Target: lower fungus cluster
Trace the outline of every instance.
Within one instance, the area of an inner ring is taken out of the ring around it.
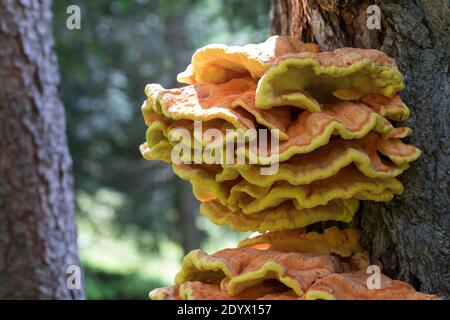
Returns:
[[[145,143],[140,146],[141,153],[147,160],[161,160],[170,163],[176,175],[192,183],[194,195],[201,203],[200,212],[216,224],[225,225],[240,231],[253,231],[261,234],[241,241],[236,248],[225,249],[210,255],[200,250],[194,250],[184,258],[182,269],[177,275],[174,286],[152,290],[150,299],[433,299],[438,297],[417,292],[409,284],[382,276],[379,288],[369,288],[366,270],[370,263],[369,257],[359,245],[360,231],[354,228],[339,230],[336,226],[320,232],[307,232],[302,228],[324,221],[352,222],[361,200],[386,201],[403,192],[403,185],[396,179],[420,154],[420,150],[400,140],[413,133],[410,128],[394,126],[394,122],[406,120],[410,112],[397,93],[404,88],[403,78],[394,61],[378,50],[347,48],[322,53],[315,44],[305,44],[295,38],[274,36],[263,43],[241,46],[210,45],[196,51],[188,68],[177,78],[187,86],[168,90],[157,84],[148,85],[145,91],[148,98],[143,104],[142,111],[148,129]],[[237,142],[239,130],[252,131],[233,150],[229,162],[228,146]],[[267,129],[276,140],[261,146],[262,129]],[[276,170],[269,174],[263,171],[276,162]]]
[[[359,246],[359,232],[353,228],[342,231],[335,229],[327,229],[322,235],[314,232],[306,233],[296,229],[283,233],[276,231],[257,237],[256,241],[249,239],[242,241],[239,248],[225,249],[210,255],[201,250],[193,250],[183,260],[182,269],[177,275],[173,287],[152,290],[149,297],[156,300],[213,299],[223,300],[244,299],[314,300],[355,299],[418,299],[425,300],[436,299],[435,296],[416,292],[413,287],[404,282],[393,280],[381,274],[381,287],[377,289],[367,289],[367,268],[369,259]]]

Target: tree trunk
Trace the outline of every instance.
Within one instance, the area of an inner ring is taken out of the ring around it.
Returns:
[[[53,49],[51,1],[35,1],[1,0],[0,5],[0,271],[0,299],[78,299],[84,297],[83,289],[69,289],[66,283],[68,277],[67,268],[72,265],[79,266],[74,215],[74,203],[72,186],[71,161],[66,140],[64,110],[58,94],[59,77],[56,58]]]
[[[189,253],[192,250],[196,249],[200,247],[201,237],[200,233],[196,225],[195,211],[198,207],[196,205],[197,201],[193,198],[192,193],[192,188],[190,184],[186,181],[178,181],[178,196],[177,194],[178,201],[177,206],[177,210],[179,214],[179,223],[181,235],[181,243],[185,254]]]
[[[422,156],[400,178],[405,187],[405,193],[388,203],[365,202],[358,221],[363,230],[363,245],[370,253],[373,260],[379,259],[383,262],[385,273],[392,277],[410,282],[419,290],[433,293],[446,297],[450,297],[450,144],[450,130],[449,45],[450,8],[447,0],[386,1],[272,0],[271,34],[294,35],[305,41],[317,42],[324,51],[346,46],[379,49],[397,60],[399,68],[405,77],[406,88],[400,95],[411,110],[411,118],[404,125],[414,128],[414,135],[406,141],[422,149]],[[378,4],[381,10],[381,30],[369,30],[365,24],[370,14],[366,12],[368,5]]]

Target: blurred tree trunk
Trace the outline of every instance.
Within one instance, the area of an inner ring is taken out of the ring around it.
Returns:
[[[177,210],[179,213],[179,222],[181,234],[181,240],[184,252],[187,253],[194,249],[199,248],[201,239],[200,234],[195,222],[196,220],[195,211],[198,207],[196,204],[197,202],[192,193],[192,188],[189,182],[179,179],[178,180],[178,193],[179,191],[178,197]]]
[[[181,235],[181,240],[184,252],[187,253],[193,249],[197,249],[200,245],[201,239],[201,235],[195,223],[196,219],[195,211],[197,202],[193,195],[190,184],[178,178],[177,187],[178,195],[177,210],[179,214],[179,224]],[[172,70],[167,74],[175,75],[182,71],[187,65],[183,58],[187,56],[185,52],[187,51],[186,35],[185,34],[186,30],[184,14],[178,11],[175,4],[175,8],[168,13],[165,19],[166,40],[170,47],[170,53],[174,62],[170,69]],[[170,86],[177,86],[177,83],[171,83]]]
[[[68,150],[65,132],[64,110],[58,94],[59,76],[56,57],[53,50],[51,1],[35,1],[1,0],[0,5],[0,271],[0,299],[78,299],[84,297],[83,289],[69,290],[65,282],[70,274],[65,273],[69,265],[79,265],[77,250],[71,168],[71,160]]]
[[[363,230],[363,245],[370,251],[373,260],[380,258],[388,275],[408,281],[420,290],[450,297],[450,174],[449,170],[450,156],[450,132],[449,43],[450,10],[448,0],[385,1],[305,0],[272,0],[271,34],[292,35],[309,42],[317,42],[324,51],[347,46],[380,49],[397,60],[400,69],[405,76],[406,88],[400,95],[411,109],[411,119],[404,124],[414,129],[414,135],[406,141],[422,149],[422,156],[400,178],[405,187],[405,193],[389,203],[365,202],[362,210],[359,223]],[[381,30],[369,30],[365,24],[371,12],[367,13],[368,5],[378,4],[381,9]]]

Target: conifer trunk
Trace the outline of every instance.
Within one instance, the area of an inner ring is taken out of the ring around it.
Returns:
[[[422,156],[399,178],[406,188],[404,194],[387,203],[365,202],[358,216],[358,222],[363,230],[363,245],[370,253],[373,260],[380,259],[384,265],[384,272],[391,277],[404,280],[414,285],[418,290],[446,297],[450,296],[450,92],[449,82],[450,39],[450,12],[448,0],[351,1],[341,0],[273,0],[271,14],[271,33],[295,36],[306,42],[317,42],[324,51],[342,47],[354,47],[380,49],[397,60],[400,70],[405,76],[406,88],[400,95],[411,110],[411,118],[403,124],[414,129],[413,137],[404,140],[422,149]],[[367,7],[376,3],[381,10],[381,30],[368,30],[366,23],[368,18]]]
[[[80,299],[84,297],[83,289],[69,289],[66,283],[68,277],[67,268],[72,265],[79,266],[74,215],[73,180],[71,170],[72,164],[67,145],[64,109],[57,90],[60,82],[56,58],[53,48],[51,1],[44,0],[36,1],[2,0],[0,4],[0,299]]]

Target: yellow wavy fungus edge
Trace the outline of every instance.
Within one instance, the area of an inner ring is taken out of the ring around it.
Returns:
[[[298,297],[293,290],[283,291],[278,288],[269,286],[263,283],[249,288],[234,296],[229,295],[227,292],[220,288],[220,284],[195,281],[187,281],[180,285],[173,285],[169,287],[155,289],[150,292],[149,297],[152,300],[291,300],[299,298]]]
[[[263,165],[268,165],[273,163],[286,161],[296,154],[303,154],[311,152],[329,143],[331,137],[336,135],[343,139],[359,139],[367,135],[369,132],[374,131],[382,135],[385,139],[389,138],[391,133],[395,131],[391,123],[377,113],[374,112],[370,114],[369,121],[358,130],[356,131],[351,131],[345,127],[342,123],[336,121],[332,121],[323,132],[310,143],[303,146],[293,145],[289,148],[278,153],[267,155],[255,154],[250,148],[238,148],[235,152],[239,155],[245,155],[245,157],[249,159],[250,163],[255,163]],[[283,147],[283,144],[280,144],[280,151]],[[289,139],[285,144],[290,143]]]
[[[318,162],[315,168],[303,168],[294,164],[284,163],[280,163],[277,173],[273,175],[261,175],[261,166],[247,164],[243,165],[231,165],[223,166],[223,170],[216,175],[216,180],[219,182],[233,180],[240,176],[251,184],[258,185],[262,187],[270,186],[277,181],[286,181],[293,185],[297,185],[308,184],[317,180],[325,179],[334,175],[343,168],[349,165],[354,164],[365,176],[373,178],[388,178],[395,177],[399,175],[409,168],[409,164],[405,162],[400,165],[393,165],[389,167],[393,170],[387,171],[376,170],[371,164],[370,158],[364,151],[349,147],[344,150],[338,158],[334,160],[330,166],[322,167]],[[419,156],[416,154],[416,158]]]
[[[295,154],[307,153],[311,152],[320,147],[327,144],[333,135],[338,135],[344,139],[357,139],[365,136],[371,131],[379,132],[386,139],[391,137],[396,138],[408,136],[413,132],[410,128],[394,128],[390,122],[372,109],[361,106],[368,114],[368,120],[361,124],[359,130],[352,131],[345,125],[349,125],[336,120],[329,122],[326,128],[322,130],[320,134],[316,136],[311,136],[308,144],[304,145],[296,145],[295,136],[291,137],[291,139],[280,144],[279,150],[274,150],[275,154],[270,154],[258,152],[257,154],[247,146],[240,148],[235,152],[239,155],[244,155],[249,159],[251,163],[266,165],[280,161],[285,161]],[[202,140],[200,146],[212,149],[223,149],[226,144],[232,142],[239,136],[240,132],[234,131],[213,142]],[[177,141],[178,127],[176,127],[177,123],[167,124],[168,129],[166,130],[165,135],[169,141]],[[143,112],[147,124],[150,125],[152,121],[152,114],[144,105]],[[196,148],[194,143],[192,142],[196,140],[191,131],[191,138],[187,141],[190,145],[187,146]],[[274,130],[275,134],[281,137],[282,133],[278,130]],[[246,141],[255,139],[244,134]],[[156,117],[154,121],[168,122],[164,120]],[[207,126],[210,121],[206,121],[202,126]],[[345,103],[341,106],[345,109]],[[313,116],[311,112],[306,114]],[[185,143],[184,139],[180,142]]]
[[[245,98],[247,95],[252,93],[252,86],[256,87],[256,83],[253,80],[245,78],[237,78],[223,84],[215,85],[207,84],[202,86],[217,86],[220,91],[221,86],[226,93],[239,84],[248,90],[238,89],[230,92],[229,96],[235,99],[228,99],[224,105],[223,98],[227,98],[227,95],[219,96],[220,100],[216,106],[209,106],[206,108],[202,108],[198,98],[190,101],[190,104],[196,104],[196,107],[189,106],[184,107],[179,103],[175,103],[175,98],[186,99],[187,95],[182,93],[194,90],[194,86],[183,87],[176,89],[164,89],[160,84],[150,84],[146,86],[145,91],[148,98],[144,103],[141,109],[144,119],[150,118],[152,110],[157,114],[173,120],[207,121],[219,119],[226,121],[232,125],[237,129],[256,129],[258,123],[269,129],[274,129],[272,132],[282,141],[287,140],[286,128],[277,127],[277,120],[271,121],[265,114],[272,111],[258,110],[255,106],[249,104],[249,99]],[[273,120],[276,115],[271,115]],[[175,106],[172,111],[172,106]]]
[[[225,187],[225,186],[217,182],[214,178],[214,173],[209,172],[205,169],[203,169],[191,165],[181,164],[180,165],[172,164],[172,170],[178,177],[191,183],[195,197],[200,201],[207,201],[211,200],[218,199],[225,205],[229,196],[229,191]]]
[[[172,147],[169,143],[165,141],[161,141],[161,142],[154,146],[150,148],[148,147],[147,143],[144,143],[139,146],[140,152],[144,159],[152,161],[154,160],[158,160],[163,161],[167,163],[171,163],[171,155]]]
[[[150,291],[149,295],[149,299],[154,300],[166,300],[169,296],[170,295],[169,292],[170,289],[174,289],[172,287],[168,287],[156,288]]]
[[[187,281],[179,286],[179,292],[180,300],[205,300],[201,298],[206,294],[202,292],[200,296],[198,292],[200,290],[197,284],[200,284],[204,286],[210,287],[214,286],[216,290],[212,296],[209,290],[209,294],[206,299],[211,300],[230,300],[233,298],[222,290],[219,285],[200,282],[194,281]],[[204,290],[206,288],[200,288]],[[195,288],[194,285],[197,285]]]
[[[289,300],[298,299],[298,297],[293,290],[282,291],[278,288],[275,288],[263,283],[249,288],[234,296],[229,295],[228,292],[224,291],[218,284],[205,283],[197,281],[187,281],[179,286],[179,294],[178,298],[181,300],[256,300]]]
[[[336,227],[331,227],[324,230],[323,233],[315,232],[303,232],[297,229],[273,231],[258,235],[254,237],[241,240],[238,244],[238,248],[253,247],[258,247],[258,245],[267,245],[266,249],[271,250],[287,252],[312,253],[323,254],[336,254],[342,257],[349,257],[356,252],[362,251],[359,241],[361,236],[361,231],[356,228],[348,228],[341,230]]]
[[[416,160],[420,155],[420,150],[412,146],[414,152],[407,156],[403,155],[396,156],[392,151],[399,148],[388,146],[393,143],[400,143],[405,146],[401,140],[381,140],[381,147],[378,151],[394,161],[396,167],[391,166],[392,170],[388,172],[379,171],[372,167],[369,155],[363,151],[348,147],[333,161],[333,165],[328,166],[324,168],[318,164],[316,169],[305,168],[302,172],[297,165],[284,162],[279,164],[278,172],[274,175],[261,175],[261,166],[250,164],[222,164],[222,171],[217,173],[216,178],[218,182],[233,180],[241,176],[250,183],[262,186],[268,186],[279,180],[287,181],[293,185],[302,184],[307,184],[317,180],[324,179],[336,174],[341,169],[351,164],[355,164],[362,173],[369,177],[376,178],[385,178],[398,176],[409,167],[408,163]],[[140,150],[144,158],[148,160],[161,160],[171,163],[171,158],[172,146],[167,139],[168,126],[162,121],[153,121],[147,131],[147,142],[141,145]],[[329,144],[321,148],[328,148],[333,146]],[[362,139],[359,144],[364,143]],[[186,159],[190,161],[193,159]]]
[[[183,140],[180,141],[181,131],[176,132],[177,129],[188,130],[185,132],[191,132],[185,127],[175,128],[170,126],[166,120],[153,120],[149,125],[146,132],[146,142],[140,145],[140,151],[144,158],[148,160],[161,160],[170,163],[172,162],[172,153],[175,146],[179,145],[185,145]],[[195,141],[199,140],[193,138],[191,146],[196,147],[198,143],[201,148],[192,148],[186,147],[190,152],[190,154],[181,156],[179,160],[183,162],[200,161],[200,163],[205,162],[204,151],[210,148],[207,142],[203,141],[203,144]],[[223,141],[224,145],[236,138],[237,134],[233,133],[225,135],[225,139]],[[200,160],[193,150],[200,150]]]
[[[189,109],[191,108],[182,108],[183,113],[171,112],[169,105],[169,93],[165,93],[166,90],[162,87],[158,85],[160,87],[160,91],[155,96],[154,100],[149,97],[144,104],[142,111],[144,114],[148,113],[150,109],[163,116],[169,119],[176,120],[208,121],[215,119],[221,119],[226,121],[233,125],[236,128],[245,129],[254,128],[253,124],[249,125],[250,119],[245,119],[246,123],[240,120],[236,115],[232,109],[222,108],[217,108],[203,109],[203,114],[197,114]],[[155,91],[155,89],[150,89],[153,85],[146,85],[146,92],[151,90]]]
[[[177,75],[177,82],[192,84],[199,83],[212,83],[217,84],[222,83],[234,78],[244,76],[247,72],[254,78],[260,78],[269,67],[271,63],[264,63],[254,58],[253,59],[247,54],[241,51],[233,50],[235,48],[241,49],[241,47],[231,47],[224,45],[211,45],[198,49],[193,55],[191,64],[186,69],[186,70]],[[200,66],[198,61],[204,58],[209,58],[213,56],[221,57],[233,62],[235,70],[229,69],[219,65],[209,64],[202,63],[204,66]]]
[[[172,160],[172,154],[173,146],[167,138],[167,134],[168,128],[164,122],[160,121],[155,121],[151,123],[146,132],[146,142],[140,145],[139,149],[143,157],[147,160],[161,160],[171,164]]]
[[[234,296],[255,285],[260,283],[265,279],[275,279],[293,290],[298,296],[302,295],[307,288],[302,288],[300,281],[288,275],[288,271],[285,266],[273,260],[269,260],[260,265],[257,269],[237,274],[233,274],[224,258],[206,254],[203,250],[198,249],[192,251],[185,256],[182,263],[182,268],[177,274],[175,278],[175,284],[180,285],[188,281],[221,281],[221,289],[225,289],[230,296]],[[339,271],[340,265],[337,260],[332,257],[317,256],[318,259],[323,258],[328,260],[326,266],[319,268],[329,274]],[[276,252],[277,255],[285,254],[290,255],[294,258],[295,253],[284,253]],[[246,249],[224,249],[227,250],[248,250]],[[264,251],[254,250],[255,252],[259,251],[263,254]],[[308,271],[311,269],[306,269],[303,271]],[[312,256],[312,259],[317,258]]]
[[[233,130],[229,132],[225,131],[229,128],[227,123],[222,124],[222,128],[214,128],[212,123],[206,122],[202,124],[202,134],[208,129],[220,130],[221,134],[220,138],[213,142],[207,139],[200,139],[194,133],[193,126],[184,124],[178,127],[168,124],[164,121],[154,121],[158,124],[149,127],[147,131],[147,138],[151,137],[153,130],[163,133],[164,137],[172,146],[183,145],[188,149],[197,150],[204,152],[206,150],[213,150],[222,149],[224,150],[227,144],[235,142],[243,131],[244,142],[254,141],[257,137],[257,135],[249,134],[245,134],[246,131],[239,130]],[[186,133],[186,139],[182,136]],[[211,126],[211,127],[203,127],[204,125]],[[216,119],[211,121],[218,120]]]
[[[373,130],[379,133],[386,139],[393,135],[397,136],[398,132],[387,120],[377,113],[371,113],[369,121],[359,130],[355,131],[348,130],[343,124],[336,121],[331,122],[323,132],[310,143],[308,145],[300,146],[293,145],[286,150],[273,154],[268,155],[264,154],[255,154],[253,150],[247,146],[236,149],[236,155],[244,156],[249,159],[249,163],[264,165],[268,165],[279,162],[286,161],[296,154],[302,154],[311,152],[318,148],[327,144],[332,136],[338,135],[343,139],[358,139],[363,137]],[[223,147],[227,143],[234,141],[239,134],[237,131],[228,134],[222,139],[216,143],[210,143],[206,141],[202,141],[204,146],[208,146],[208,148],[215,149]],[[168,128],[166,132],[166,136],[169,141],[175,141],[171,144],[177,144],[175,137],[171,134],[178,128]],[[409,128],[405,128],[401,135],[406,135],[411,132]],[[289,139],[284,144],[290,143]],[[283,142],[279,148],[283,148]]]
[[[354,198],[360,200],[385,201],[392,200],[393,196],[397,194],[401,194],[404,190],[402,184],[396,178],[376,179],[367,178],[360,181],[356,180],[347,180],[348,184],[336,185],[333,187],[325,187],[326,182],[319,181],[321,185],[322,188],[317,189],[308,185],[291,186],[289,183],[283,182],[274,185],[269,188],[264,188],[249,184],[247,182],[241,183],[232,187],[228,199],[219,199],[232,206],[236,206],[241,209],[244,214],[253,214],[276,206],[286,201],[291,201],[297,210],[312,208],[321,205],[325,205],[329,202],[336,199],[349,199]]]
[[[294,146],[279,154],[265,156],[261,154],[256,155],[248,146],[239,148],[235,151],[238,156],[246,156],[248,163],[263,165],[267,165],[288,160],[293,156],[297,154],[309,153],[327,144],[335,131],[335,126],[330,125],[324,133],[312,143],[306,146]],[[373,129],[384,134],[386,139],[391,137],[396,139],[411,134],[410,128],[393,128],[389,123],[388,134],[383,128],[383,124],[378,124],[375,113],[371,116],[375,116],[370,122],[368,126],[364,127],[362,131],[354,132],[347,131],[341,126],[337,131],[342,139],[358,139],[364,137]],[[150,125],[146,133],[148,147],[151,148],[157,140],[166,139],[173,146],[184,142],[177,140],[178,137],[173,135],[175,128],[171,128],[165,121],[155,120]],[[399,156],[395,156],[391,158],[396,164],[404,164],[415,160],[420,154],[420,150],[416,149],[415,153],[406,158]],[[239,134],[237,131],[226,135],[220,143],[225,145],[234,141]],[[203,141],[204,145],[211,150],[216,149],[216,145]],[[226,163],[224,153],[220,162]],[[192,141],[191,147],[195,144]],[[385,124],[387,122],[381,121]]]
[[[292,229],[306,226],[317,222],[333,220],[334,221],[351,222],[354,215],[359,207],[359,200],[355,199],[344,200],[338,199],[330,202],[326,205],[309,209],[297,210],[292,206],[285,204],[250,215],[246,214],[238,210],[234,212],[224,206],[217,200],[204,201],[200,206],[200,213],[217,225],[225,225],[235,230],[243,232],[252,231],[264,232],[273,230]]]
[[[260,78],[272,64],[276,56],[291,52],[319,52],[320,48],[316,44],[310,43],[303,43],[298,38],[286,36],[273,36],[268,38],[265,42],[256,44],[249,44],[242,46],[231,46],[220,44],[210,44],[199,49],[193,54],[191,63],[186,70],[177,75],[177,82],[192,84],[199,83],[222,83],[236,77],[241,77],[247,74],[256,79]]]
[[[369,289],[367,286],[367,281],[371,274],[366,273],[366,270],[347,273],[336,273],[329,275],[317,280],[314,284],[309,287],[302,298],[305,300],[383,300],[437,300],[441,299],[437,296],[416,291],[411,285],[405,282],[391,279],[381,273],[381,288],[377,289]]]
[[[286,201],[290,201],[297,210],[307,209],[326,204],[334,199],[346,199],[355,198],[361,200],[388,201],[392,199],[395,194],[403,193],[403,185],[396,178],[376,179],[371,179],[364,176],[353,167],[345,168],[344,176],[349,175],[355,170],[358,174],[353,179],[345,178],[346,184],[340,184],[341,180],[333,181],[333,186],[328,188],[325,182],[320,181],[319,189],[312,185],[305,185],[293,186],[285,182],[280,182],[268,187],[261,187],[250,184],[244,180],[227,187],[224,183],[216,182],[214,172],[209,171],[202,166],[182,165],[172,165],[174,173],[179,177],[190,182],[193,187],[194,194],[199,201],[206,201],[217,199],[225,206],[232,211],[240,210],[245,214],[256,214],[261,211],[274,207]]]
[[[279,167],[277,173],[273,175],[261,175],[262,166],[250,164],[222,164],[222,171],[218,172],[215,179],[219,182],[223,182],[229,180],[233,180],[241,176],[250,183],[264,187],[272,184],[277,181],[287,181],[293,185],[310,183],[316,180],[324,179],[329,177],[348,165],[354,163],[362,173],[369,177],[376,178],[385,178],[394,177],[400,174],[409,167],[408,163],[416,160],[420,155],[420,150],[412,146],[414,152],[407,156],[403,155],[396,155],[392,150],[399,149],[389,145],[391,144],[400,143],[404,145],[400,140],[382,140],[382,147],[378,150],[393,161],[396,167],[391,166],[392,170],[388,172],[376,170],[371,166],[371,160],[367,154],[356,149],[348,148],[342,154],[332,165],[324,168],[317,166],[316,170],[312,170],[309,172],[305,168],[304,172],[298,169],[298,166],[283,162],[279,163]],[[151,124],[147,131],[147,143],[140,145],[140,151],[143,157],[148,160],[160,160],[171,163],[173,145],[168,141],[166,137],[168,129],[164,122],[156,121]],[[186,159],[187,163],[192,163],[192,158]],[[159,141],[162,136],[163,140]]]
[[[294,290],[284,291],[274,291],[270,288],[262,285],[248,288],[234,296],[229,295],[227,292],[220,288],[220,285],[197,281],[187,281],[180,285],[175,285],[168,287],[155,289],[150,292],[149,298],[153,300],[202,300],[206,299],[225,300],[442,300],[439,296],[416,291],[412,286],[405,282],[391,279],[385,275],[381,275],[382,289],[369,289],[365,286],[368,275],[365,271],[342,273],[334,273],[316,280],[304,293],[299,296]],[[357,277],[362,278],[355,281],[351,279]]]
[[[363,103],[385,117],[392,120],[399,121],[403,121],[409,118],[410,114],[410,111],[408,107],[401,99],[399,95],[397,95],[392,98],[388,98],[381,95],[373,94],[368,94],[370,95],[365,95],[360,98],[360,102]]]
[[[317,100],[309,96],[314,96],[307,88],[297,87],[294,85],[303,83],[298,73],[293,81],[287,83],[288,87],[285,94],[277,87],[282,83],[284,84],[290,80],[288,76],[290,68],[297,69],[296,72],[300,70],[308,68],[313,72],[312,77],[319,77],[323,81],[326,76],[334,81],[338,78],[339,85],[330,90],[329,94],[340,89],[357,89],[361,91],[365,94],[374,93],[379,93],[392,98],[396,93],[404,88],[403,77],[396,67],[382,65],[367,58],[354,62],[349,66],[345,67],[331,66],[323,66],[316,59],[309,57],[298,57],[286,55],[277,61],[264,75],[258,83],[256,98],[256,106],[263,109],[268,109],[276,106],[291,105],[319,112],[321,108]],[[367,88],[353,83],[351,87],[342,87],[343,83],[339,78],[348,77],[356,74],[361,71],[377,76],[368,76],[373,79],[372,84],[367,84]],[[307,86],[307,82],[307,78],[304,85]]]

